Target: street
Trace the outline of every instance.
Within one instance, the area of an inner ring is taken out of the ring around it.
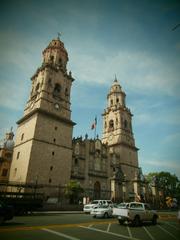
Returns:
[[[103,219],[95,219],[91,216],[87,214],[74,214],[60,213],[36,214],[28,216],[20,216],[16,217],[0,226],[0,240],[31,240],[35,239],[42,240],[40,239],[47,240],[51,239],[54,240],[61,240],[65,239],[76,240],[88,240],[97,239],[108,240],[106,239],[115,240],[119,239],[124,240],[124,239],[145,240],[174,240],[178,240],[180,236],[180,227],[177,221],[176,212],[172,213],[159,213],[160,217],[156,226],[154,226],[149,223],[144,224],[139,227],[134,227],[126,225],[121,226],[115,218]]]

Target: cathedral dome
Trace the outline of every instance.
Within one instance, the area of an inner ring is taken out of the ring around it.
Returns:
[[[47,63],[47,60],[51,59],[52,61],[52,58],[56,59],[57,57],[60,58],[66,62],[68,61],[68,54],[64,46],[64,43],[60,40],[59,36],[57,39],[53,39],[49,44],[44,50],[43,53],[45,63],[46,61]]]
[[[13,138],[14,136],[14,134],[11,130],[11,132],[6,133],[6,138],[5,139],[1,141],[0,146],[2,148],[6,149],[7,150],[11,150],[9,151],[13,150],[14,146],[14,142]]]
[[[122,90],[122,89],[117,79],[115,77],[115,79],[110,89],[110,94],[115,93],[121,93],[125,94]]]
[[[6,140],[4,143],[4,148],[8,150],[13,150],[14,146],[14,141],[12,140]]]
[[[60,49],[66,52],[67,54],[67,52],[64,46],[64,43],[62,41],[61,42],[59,38],[55,39],[54,39],[49,43],[48,47],[43,51],[46,51],[48,49]]]
[[[117,80],[118,79],[115,79],[111,87],[110,92],[120,92],[121,91],[121,87]]]
[[[108,106],[110,107],[115,106],[120,104],[121,106],[125,107],[125,99],[126,95],[123,91],[118,81],[115,76],[115,79],[113,83],[107,96],[108,102]]]

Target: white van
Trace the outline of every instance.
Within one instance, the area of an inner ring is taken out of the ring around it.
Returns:
[[[85,213],[90,213],[93,208],[97,206],[104,205],[111,205],[109,206],[113,205],[113,202],[110,200],[94,200],[89,204],[85,204],[83,210]]]

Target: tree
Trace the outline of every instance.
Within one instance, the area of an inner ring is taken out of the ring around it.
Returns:
[[[65,189],[65,194],[67,198],[69,198],[71,204],[75,203],[79,203],[78,202],[81,197],[81,195],[84,191],[82,187],[81,188],[80,183],[74,180],[71,180],[67,185]]]
[[[163,172],[164,171],[160,172],[155,172],[149,173],[146,177],[147,181],[151,184],[155,184],[156,186],[159,190],[163,190],[165,198],[166,196],[170,196],[176,198],[180,200],[180,182],[178,178],[175,174],[172,174],[168,172]]]

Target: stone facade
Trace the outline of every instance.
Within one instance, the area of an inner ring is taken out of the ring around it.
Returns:
[[[125,99],[126,96],[117,80],[113,83],[107,97],[107,107],[102,115],[103,117],[103,129],[102,140],[98,139],[88,139],[87,135],[85,139],[79,138],[72,140],[72,134],[74,123],[71,119],[70,101],[71,87],[73,80],[71,72],[67,73],[66,67],[68,59],[68,55],[63,43],[58,38],[51,41],[47,48],[43,52],[43,61],[41,66],[35,73],[31,79],[32,83],[31,93],[24,110],[24,116],[17,122],[18,126],[9,180],[15,182],[32,184],[53,185],[64,187],[71,179],[79,181],[81,185],[85,190],[84,195],[88,198],[95,199],[99,198],[114,199],[115,201],[132,200],[143,194],[142,182],[141,178],[142,174],[138,164],[138,148],[136,147],[132,129],[132,115],[130,111],[126,106]],[[47,190],[46,195],[50,196],[52,191]]]
[[[145,196],[145,191],[143,183],[144,181],[141,169],[139,168],[138,161],[138,149],[135,145],[135,142],[132,130],[132,115],[130,111],[126,106],[125,97],[126,96],[116,78],[111,87],[107,97],[107,107],[102,115],[103,117],[103,132],[102,139],[90,140],[86,136],[84,140],[81,138],[73,139],[73,152],[72,163],[71,178],[78,180],[86,191],[85,190],[85,195],[91,199],[98,198],[110,198],[116,201],[137,200]]]
[[[111,199],[111,189],[109,178],[111,174],[110,169],[110,162],[108,156],[108,150],[106,145],[102,143],[100,139],[93,140],[88,139],[86,135],[85,139],[79,138],[73,140],[73,151],[72,162],[71,179],[75,179],[80,182],[81,186],[85,189],[85,194],[84,192],[85,197],[92,199],[101,199],[99,198],[107,199]]]
[[[111,183],[114,188],[114,198],[120,198],[123,194],[123,198],[127,198],[135,196],[140,194],[140,191],[134,182],[139,178],[138,154],[138,149],[135,144],[132,127],[132,114],[130,110],[126,105],[126,95],[122,89],[122,88],[115,77],[114,83],[113,83],[107,96],[107,106],[102,115],[103,117],[103,129],[102,142],[107,144],[110,153],[113,159],[111,165],[115,172],[123,174],[121,181],[117,181],[115,176],[111,179]],[[123,179],[124,184],[119,192],[119,184]]]
[[[59,38],[51,41],[47,48],[43,52],[43,62],[31,79],[32,83],[32,87],[29,100],[27,102],[24,112],[24,116],[17,122],[18,124],[12,164],[10,174],[10,181],[26,183],[53,184],[65,185],[70,180],[72,152],[72,132],[74,123],[71,121],[70,98],[71,85],[74,80],[71,75],[71,72],[67,73],[66,67],[68,59],[68,55],[63,43],[62,43]]]

